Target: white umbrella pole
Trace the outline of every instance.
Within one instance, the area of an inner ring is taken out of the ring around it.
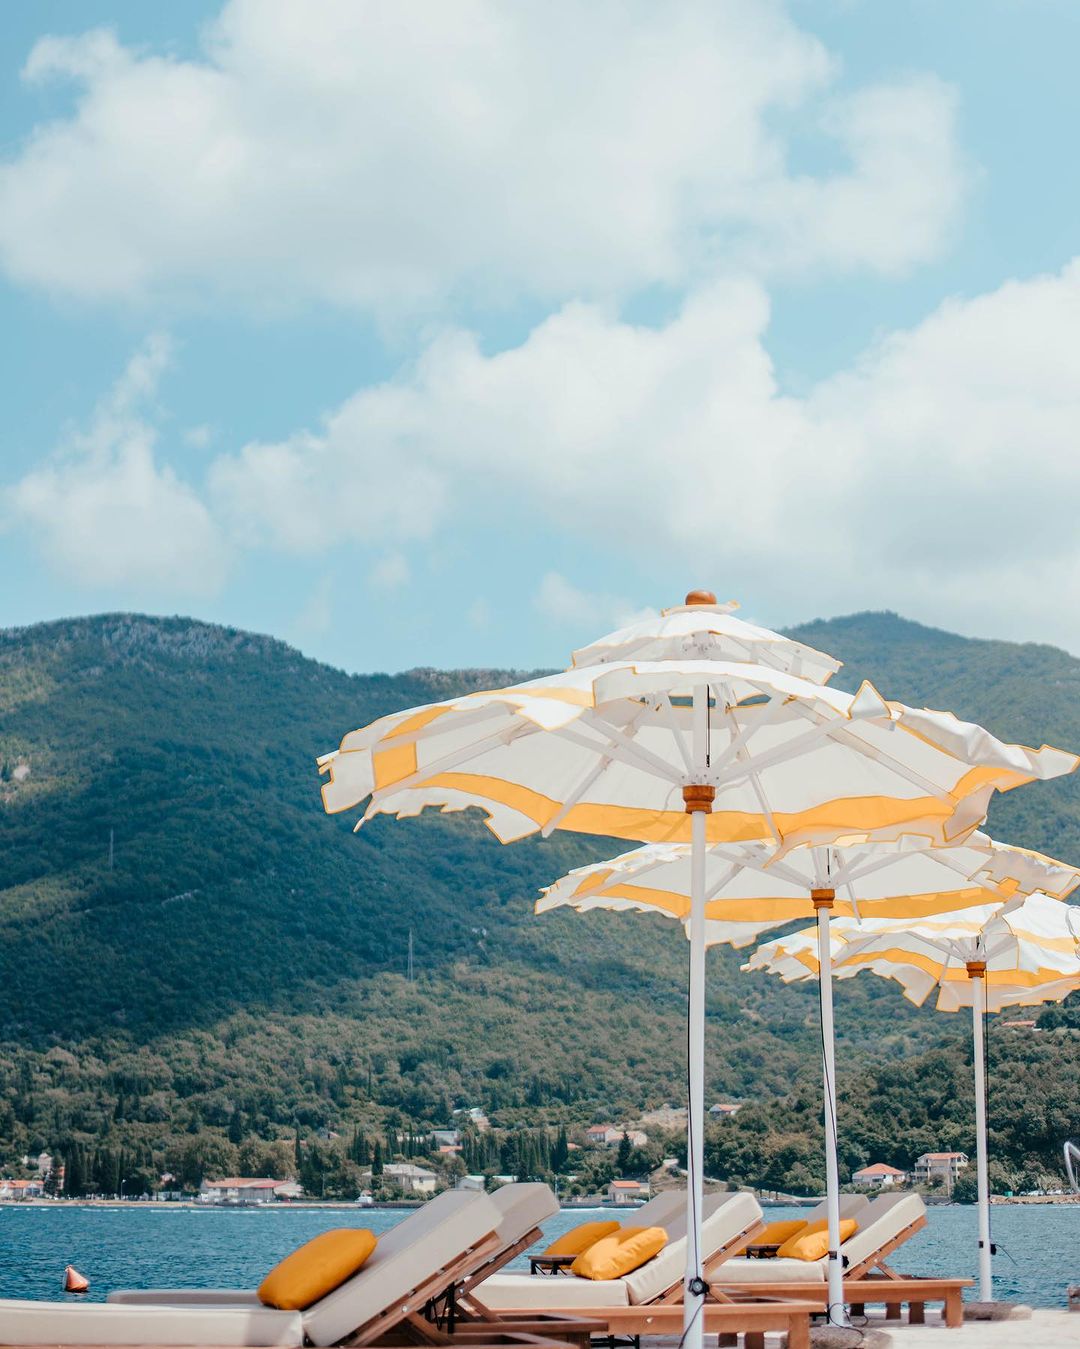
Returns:
[[[969,962],[967,969],[972,983],[973,1052],[975,1087],[977,1164],[978,1245],[979,1297],[982,1302],[993,1302],[993,1292],[987,1145],[984,1020],[986,998],[985,965],[981,962]]]
[[[715,795],[714,787],[698,784],[684,787],[685,810],[691,815],[691,890],[688,1010],[687,1254],[684,1293],[684,1330],[681,1349],[702,1349],[704,1330],[703,1306],[706,1294],[700,1258],[703,1196],[704,1133],[705,938],[706,818]],[[694,689],[693,728],[693,755],[695,764],[703,773],[707,765],[708,686]]]
[[[848,1320],[844,1303],[842,1262],[840,1252],[839,1181],[837,1150],[833,997],[830,930],[830,914],[835,896],[833,889],[814,889],[811,894],[817,917],[819,978],[823,1059],[826,1175],[827,1187],[826,1201],[828,1236],[828,1324],[847,1326]]]

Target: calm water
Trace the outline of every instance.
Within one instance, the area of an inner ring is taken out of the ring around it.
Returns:
[[[91,1299],[102,1299],[113,1288],[179,1286],[254,1287],[272,1265],[305,1239],[331,1227],[356,1226],[383,1232],[402,1219],[405,1213],[352,1208],[308,1209],[277,1206],[263,1210],[156,1208],[129,1205],[101,1208],[0,1206],[0,1296],[67,1300],[61,1289],[63,1268],[70,1262],[91,1279]],[[993,1212],[994,1238],[1000,1250],[995,1260],[996,1295],[1045,1307],[1064,1306],[1066,1285],[1080,1281],[1080,1205],[996,1207]],[[928,1227],[905,1245],[894,1264],[904,1273],[971,1277],[975,1271],[976,1214],[973,1207],[932,1207]],[[547,1240],[598,1213],[590,1209],[561,1212],[546,1225]],[[768,1219],[799,1215],[798,1210],[769,1209]]]

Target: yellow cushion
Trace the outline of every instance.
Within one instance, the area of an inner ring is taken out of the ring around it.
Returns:
[[[806,1219],[776,1221],[768,1224],[760,1235],[754,1239],[754,1244],[773,1245],[779,1245],[802,1232],[807,1225]]]
[[[577,1257],[571,1266],[571,1272],[581,1277],[596,1280],[610,1280],[619,1278],[635,1270],[652,1258],[664,1247],[667,1241],[667,1233],[663,1227],[624,1227],[609,1236],[602,1238]]]
[[[338,1287],[360,1269],[376,1247],[377,1237],[367,1229],[331,1229],[310,1240],[286,1257],[267,1274],[258,1289],[258,1297],[264,1305],[284,1310],[304,1310]]]
[[[587,1222],[580,1224],[558,1238],[542,1253],[546,1256],[578,1256],[599,1240],[619,1230],[620,1224],[615,1220]]]
[[[790,1238],[781,1245],[777,1253],[779,1258],[792,1258],[807,1261],[818,1261],[829,1254],[827,1220],[821,1220],[806,1225],[805,1230]],[[841,1219],[839,1230],[841,1245],[859,1229],[856,1219]]]

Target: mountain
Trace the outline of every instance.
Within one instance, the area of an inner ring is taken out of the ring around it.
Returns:
[[[235,1148],[315,1130],[379,1129],[396,1117],[443,1125],[454,1106],[481,1105],[505,1126],[629,1117],[683,1095],[685,945],[677,929],[659,919],[625,915],[531,915],[536,889],[569,868],[626,846],[566,835],[501,847],[473,816],[374,822],[355,835],[352,818],[324,816],[314,761],[349,729],[397,708],[523,677],[523,672],[483,670],[347,676],[268,638],[188,620],[111,614],[0,632],[0,1161],[41,1148],[127,1149],[148,1170],[183,1153],[186,1170],[238,1163]],[[806,624],[794,634],[850,662],[834,682],[848,687],[869,676],[887,696],[951,708],[1010,738],[1080,747],[1080,661],[1052,648],[967,640],[880,613]],[[738,974],[739,955],[711,953],[709,1092],[761,1101],[767,1133],[774,1104],[799,1087],[805,1138],[818,1096],[813,992]],[[917,1012],[877,980],[855,980],[840,991],[846,1071],[861,1073],[926,1052],[957,1062],[964,1030],[954,1020]],[[1080,858],[1080,781],[1030,786],[995,803],[992,824],[1004,838]],[[1052,1069],[1047,1110],[1076,1119],[1080,1073],[1058,1086]],[[411,930],[417,977],[404,977]],[[775,1166],[740,1156],[739,1168]],[[1067,1028],[1054,1042],[1076,1048]]]

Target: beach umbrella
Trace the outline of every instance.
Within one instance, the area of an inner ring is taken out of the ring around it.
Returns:
[[[495,690],[477,692],[391,714],[345,736],[338,750],[319,759],[324,807],[330,814],[366,805],[360,824],[381,813],[406,818],[432,806],[448,812],[477,806],[501,842],[559,829],[645,841],[688,841],[695,847],[688,1010],[688,1203],[687,1328],[690,1349],[701,1344],[700,1309],[707,1291],[700,1265],[704,1012],[704,867],[706,843],[767,838],[783,846],[830,841],[843,834],[896,838],[913,832],[940,843],[961,837],[981,822],[993,792],[1075,770],[1077,758],[1047,747],[1037,750],[1001,743],[983,729],[943,713],[886,702],[868,682],[854,696],[763,665],[679,657],[671,660],[609,660]]]
[[[823,1064],[827,1211],[831,1234],[829,1263],[831,1320],[843,1316],[842,1269],[838,1256],[839,1210],[832,991],[829,970],[831,916],[913,920],[966,908],[984,918],[996,908],[1041,889],[1062,899],[1080,883],[1080,871],[1031,851],[998,843],[982,832],[973,832],[961,843],[935,847],[920,839],[799,847],[786,852],[763,842],[716,844],[707,849],[705,867],[705,944],[749,945],[767,930],[804,918],[816,917],[817,926],[799,937],[813,946],[820,989]],[[565,906],[580,912],[602,909],[656,912],[688,924],[691,910],[691,855],[686,845],[648,845],[607,861],[576,869],[545,890],[535,906],[538,914]]]
[[[987,1012],[1060,1000],[1080,988],[1080,908],[1036,892],[1002,906],[977,907],[903,923],[885,919],[840,919],[831,928],[831,966],[836,977],[848,978],[866,969],[899,983],[908,999],[920,1006],[937,990],[936,1009],[949,1012],[971,1007],[976,1114],[979,1296],[986,1303],[993,1299],[987,1145],[984,1017]],[[817,933],[810,928],[765,944],[756,951],[744,969],[767,969],[790,981],[820,977]]]
[[[651,661],[684,658],[730,661],[762,665],[794,674],[816,683],[826,683],[841,666],[840,661],[798,641],[736,617],[734,612],[739,606],[735,600],[717,604],[711,592],[692,592],[684,605],[667,608],[658,615],[648,615],[573,652],[571,664],[577,667],[630,659]]]

